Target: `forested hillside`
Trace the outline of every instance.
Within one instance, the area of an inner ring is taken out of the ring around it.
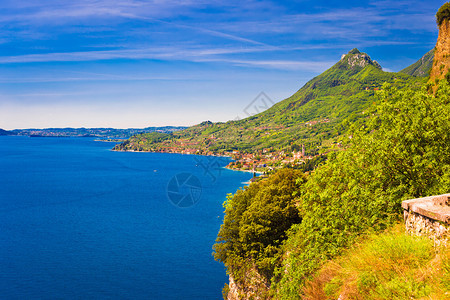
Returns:
[[[242,120],[223,123],[205,122],[187,129],[162,136],[156,141],[153,134],[136,135],[114,149],[119,150],[124,150],[213,154],[227,153],[232,151],[247,152],[253,152],[265,150],[272,151],[278,151],[282,150],[290,152],[304,145],[306,149],[306,155],[313,156],[331,149],[348,129],[348,124],[352,123],[367,116],[367,110],[376,100],[375,94],[385,82],[391,83],[394,87],[401,88],[406,86],[417,87],[425,81],[419,78],[399,73],[384,72],[378,63],[357,49],[353,49],[331,68],[308,82],[300,90],[290,97],[274,105],[267,110],[254,116]]]

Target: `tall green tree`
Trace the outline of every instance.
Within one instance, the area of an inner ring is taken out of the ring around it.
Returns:
[[[236,280],[241,279],[245,272],[251,268],[255,268],[263,275],[269,279],[282,254],[280,246],[286,238],[286,231],[294,224],[302,222],[295,200],[294,193],[298,190],[298,186],[306,180],[303,173],[297,170],[283,169],[268,178],[252,184],[244,189],[239,190],[233,195],[229,195],[224,205],[225,209],[225,217],[214,246],[214,257],[225,264]]]

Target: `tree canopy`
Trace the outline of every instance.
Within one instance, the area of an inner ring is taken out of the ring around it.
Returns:
[[[443,6],[441,6],[436,15],[436,21],[439,27],[442,24],[445,19],[450,19],[450,3],[446,2]]]
[[[252,184],[244,189],[237,191],[234,195],[230,194],[224,205],[225,209],[225,217],[214,246],[215,258],[224,262],[228,269],[232,271],[235,278],[239,280],[249,268],[255,267],[263,274],[270,278],[276,264],[275,262],[281,255],[281,245],[286,236],[286,231],[294,224],[301,222],[301,217],[295,203],[294,192],[298,190],[298,186],[306,180],[303,173],[297,170],[289,169],[283,169],[268,178]]]

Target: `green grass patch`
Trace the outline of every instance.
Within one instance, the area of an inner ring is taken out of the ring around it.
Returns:
[[[350,299],[450,299],[450,257],[448,248],[435,249],[432,240],[422,237],[412,236],[405,233],[403,224],[394,227],[387,232],[377,235],[371,235],[364,237],[364,241],[348,250],[345,254],[334,260],[327,263],[315,274],[314,278],[305,285],[304,294],[304,299],[336,299],[340,298]]]

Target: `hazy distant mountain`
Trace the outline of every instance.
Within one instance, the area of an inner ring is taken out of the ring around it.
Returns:
[[[8,131],[1,129],[0,130],[0,136],[9,135],[14,135],[16,134],[10,131]]]
[[[57,128],[35,129],[17,129],[12,131],[18,135],[34,136],[53,137],[90,137],[113,138],[128,138],[136,134],[152,132],[171,133],[175,131],[181,130],[187,128],[180,126],[166,126],[162,127],[133,128],[126,129],[104,128]]]

